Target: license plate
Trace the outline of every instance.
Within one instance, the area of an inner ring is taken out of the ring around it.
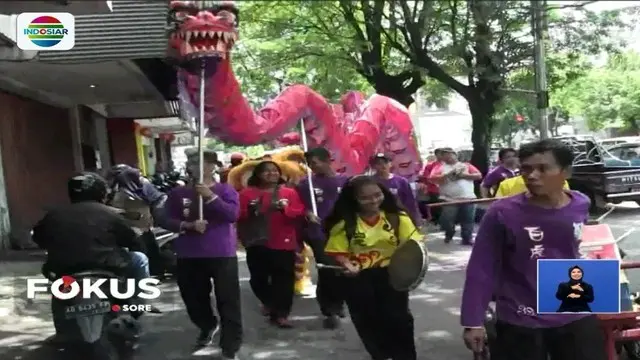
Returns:
[[[109,301],[99,301],[90,303],[69,305],[65,309],[65,319],[71,319],[107,313],[111,311],[111,305]]]

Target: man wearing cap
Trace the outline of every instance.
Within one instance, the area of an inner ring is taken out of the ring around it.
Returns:
[[[332,161],[330,153],[326,148],[319,147],[311,149],[305,153],[306,162],[313,173],[311,180],[317,208],[317,215],[313,213],[312,198],[310,193],[309,178],[305,178],[300,181],[296,188],[305,206],[307,223],[303,233],[305,241],[312,248],[316,261],[323,263],[325,259],[324,250],[327,240],[322,227],[323,220],[330,214],[341,190],[349,177],[335,173],[332,167]],[[343,281],[341,274],[332,269],[318,269],[318,283],[316,289],[316,298],[319,304],[321,312],[325,318],[322,323],[325,329],[336,329],[340,324],[339,318],[345,317],[342,285]]]
[[[374,176],[378,178],[380,182],[384,184],[394,195],[396,195],[415,224],[417,225],[421,224],[421,218],[414,192],[409,183],[405,178],[391,174],[391,158],[383,153],[379,153],[370,158],[370,165],[374,172]]]
[[[475,199],[474,182],[482,179],[482,175],[479,170],[469,163],[465,163],[458,161],[456,152],[450,148],[441,148],[442,162],[434,167],[429,176],[428,180],[439,184],[440,192],[440,198],[445,201],[454,201]],[[440,225],[445,234],[445,243],[451,242],[455,233],[455,229],[456,221],[459,220],[461,227],[462,245],[472,245],[472,239],[475,220],[475,204],[461,204],[456,205],[443,206],[440,216]]]
[[[180,232],[179,236],[174,242],[174,248],[178,256],[177,271],[177,282],[190,319],[201,330],[196,342],[200,347],[210,344],[217,330],[221,330],[220,343],[223,359],[235,359],[242,341],[242,327],[238,262],[236,255],[237,242],[234,224],[239,217],[239,195],[231,185],[214,182],[213,175],[216,167],[221,165],[215,151],[205,151],[203,158],[204,180],[202,184],[197,183],[199,175],[198,153],[189,155],[187,167],[193,179],[188,186],[176,188],[169,195],[166,208],[172,226],[169,230]],[[210,295],[212,288],[212,279],[219,318],[217,319],[212,308]],[[203,219],[199,219],[199,197],[203,197]]]

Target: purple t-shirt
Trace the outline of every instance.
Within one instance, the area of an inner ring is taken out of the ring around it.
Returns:
[[[318,217],[323,220],[330,214],[341,190],[349,178],[343,175],[325,176],[312,175],[312,181],[317,205]],[[308,178],[304,178],[297,184],[296,189],[301,199],[305,206],[305,211],[311,211],[312,209]],[[321,225],[311,224],[307,224],[305,231],[307,237],[316,240],[324,240],[323,230]]]
[[[211,190],[218,195],[217,199],[208,203],[203,206],[204,219],[208,221],[207,231],[203,234],[192,231],[181,233],[178,238],[174,240],[174,248],[179,258],[236,257],[237,241],[235,225],[239,215],[239,196],[236,190],[229,184],[218,184],[212,185]],[[170,225],[167,230],[178,232],[181,221],[191,222],[198,218],[198,197],[196,191],[191,187],[184,186],[174,189],[169,195],[165,206]]]
[[[501,165],[493,169],[487,174],[482,182],[482,187],[490,189],[497,188],[502,181],[507,179],[518,175],[518,170],[511,170]]]
[[[416,224],[420,218],[420,213],[417,206],[417,202],[415,198],[414,193],[408,181],[403,177],[394,175],[386,179],[379,177],[377,177],[393,194],[397,196],[409,215]]]
[[[537,315],[537,259],[579,259],[579,239],[581,227],[587,220],[590,201],[584,194],[576,191],[570,191],[571,202],[562,208],[556,209],[546,209],[530,204],[525,193],[497,201],[487,211],[482,220],[468,264],[463,292],[461,310],[461,325],[465,327],[475,327],[482,326],[485,312],[492,296],[496,295],[496,310],[498,320],[518,326],[533,328],[558,327],[577,320],[587,315],[575,315],[559,314]]]

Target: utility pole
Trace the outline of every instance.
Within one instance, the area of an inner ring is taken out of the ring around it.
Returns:
[[[422,89],[418,89],[414,95],[415,100],[414,105],[414,112],[410,114],[413,125],[414,132],[416,139],[417,144],[416,145],[421,152],[422,150],[422,137],[420,123],[419,119],[424,109],[424,101]]]
[[[547,74],[545,62],[545,43],[547,31],[547,23],[546,14],[547,0],[531,0],[532,30],[534,41],[535,86],[537,105],[539,120],[540,138],[545,139],[549,137],[548,107],[549,107],[549,95],[547,85]]]

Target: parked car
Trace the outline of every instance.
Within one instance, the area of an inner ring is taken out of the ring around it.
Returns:
[[[632,136],[630,137],[620,137],[605,139],[603,139],[599,141],[600,145],[606,149],[610,148],[610,147],[622,144],[632,143],[636,143],[640,142],[640,137],[636,136]]]
[[[616,154],[625,157],[632,157],[631,152],[636,151],[640,152],[640,144],[619,145],[611,149],[606,149],[597,141],[593,138],[586,140],[564,137],[559,139],[571,146],[574,152],[574,161],[572,175],[569,181],[570,187],[583,193],[591,199],[593,209],[605,207],[606,203],[619,203],[625,201],[634,201],[640,204],[640,161],[627,160],[619,158]]]
[[[618,164],[623,166],[628,165],[628,166],[635,165],[640,166],[640,141],[636,142],[623,143],[606,148],[603,155],[604,159],[603,159],[606,164]]]

